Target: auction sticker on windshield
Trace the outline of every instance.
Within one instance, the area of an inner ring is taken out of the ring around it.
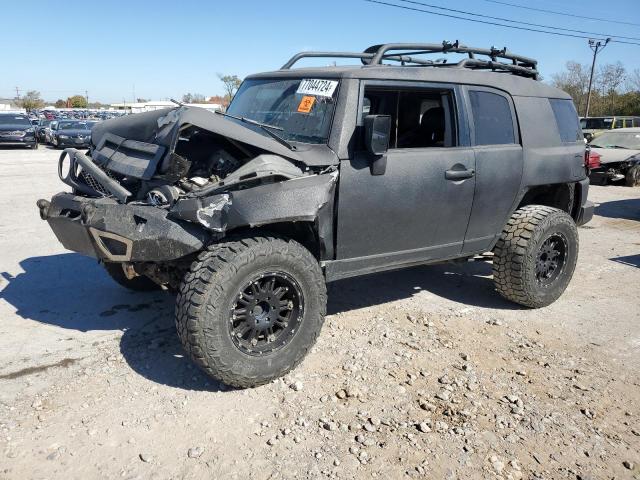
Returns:
[[[304,95],[310,95],[326,97],[331,97],[333,94],[338,84],[338,80],[312,79],[302,79],[296,93]]]
[[[310,113],[316,100],[316,97],[312,96],[304,95],[298,107],[297,111],[301,113]]]

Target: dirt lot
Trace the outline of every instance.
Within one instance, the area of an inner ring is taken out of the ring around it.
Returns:
[[[0,458],[0,479],[177,478],[396,478],[611,479],[640,478],[640,207],[639,190],[622,187],[592,187],[591,199],[599,203],[594,221],[580,230],[581,250],[576,274],[564,297],[546,309],[531,311],[506,302],[493,291],[488,262],[423,267],[340,282],[330,286],[329,314],[317,345],[301,366],[284,379],[254,390],[232,391],[202,375],[183,355],[173,327],[173,298],[167,293],[133,294],[111,282],[95,261],[64,251],[38,216],[34,202],[61,189],[55,173],[57,152],[43,148],[38,151],[0,149]]]

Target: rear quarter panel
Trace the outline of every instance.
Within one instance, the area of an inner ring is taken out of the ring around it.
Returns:
[[[585,144],[581,141],[562,143],[555,117],[548,98],[532,97],[513,97],[520,124],[521,134],[524,153],[524,165],[521,189],[521,198],[528,189],[534,186],[563,183],[573,183],[582,180],[587,176],[584,166],[584,158]]]

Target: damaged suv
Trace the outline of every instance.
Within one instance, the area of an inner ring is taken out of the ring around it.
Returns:
[[[532,308],[547,306],[561,295],[573,275],[578,253],[578,226],[593,216],[584,164],[585,145],[570,95],[537,81],[536,61],[504,50],[471,48],[448,42],[438,44],[389,44],[373,46],[361,53],[309,52],[298,54],[277,71],[247,77],[224,115],[184,106],[108,120],[93,127],[89,152],[66,148],[59,160],[59,177],[73,190],[38,202],[39,210],[65,248],[97,258],[117,283],[134,290],[164,288],[177,292],[175,319],[179,336],[193,360],[212,376],[231,386],[246,387],[263,384],[295,368],[315,342],[323,323],[327,303],[326,283],[349,277],[416,265],[466,258],[492,250],[495,289],[507,299]],[[306,57],[356,58],[360,65],[292,69],[293,64]],[[430,60],[432,54],[458,55],[459,61]]]

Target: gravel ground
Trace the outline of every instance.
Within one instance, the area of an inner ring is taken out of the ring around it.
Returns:
[[[300,367],[285,378],[253,390],[231,390],[207,378],[184,357],[173,327],[173,298],[167,293],[133,294],[111,282],[95,261],[63,250],[36,211],[35,200],[62,189],[55,172],[57,152],[42,147],[37,151],[0,149],[0,371],[0,479],[177,478],[394,478],[611,479],[640,478],[640,302],[637,291],[640,278],[640,201],[637,190],[623,187],[592,187],[591,198],[598,203],[595,220],[580,230],[581,250],[575,277],[561,300],[542,310],[526,310],[502,300],[493,290],[489,263],[484,261],[414,268],[335,283],[329,289],[329,314],[317,345]]]

